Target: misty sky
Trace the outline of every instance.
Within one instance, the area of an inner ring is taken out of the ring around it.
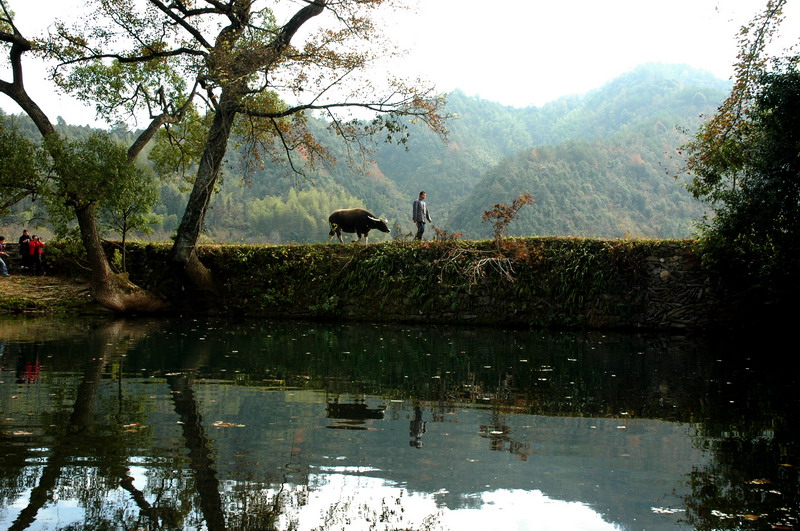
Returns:
[[[419,14],[402,27],[414,27],[412,32],[399,31],[395,39],[411,47],[409,62],[418,65],[420,75],[436,80],[439,90],[446,91],[459,88],[472,95],[514,106],[540,105],[564,95],[584,93],[646,62],[683,63],[704,69],[724,79],[730,78],[737,52],[736,37],[739,28],[765,7],[766,0],[562,0],[558,2],[535,0],[494,0],[488,10],[485,0],[418,0]],[[799,5],[795,2],[788,7],[784,32],[797,39],[800,29],[800,17],[794,15]]]
[[[641,64],[649,62],[683,63],[707,70],[724,79],[729,78],[736,55],[736,31],[764,7],[766,0],[561,0],[557,2],[549,0],[410,0],[412,9],[392,17],[386,29],[388,36],[409,54],[399,63],[385,63],[387,68],[433,81],[441,93],[458,88],[471,95],[517,107],[540,105],[564,95],[584,93]],[[30,36],[43,30],[41,15],[69,17],[76,13],[76,3],[62,0],[9,0],[17,15],[18,26]],[[46,96],[45,111],[53,118],[59,115],[74,124],[94,123],[94,111],[54,97],[52,87],[44,81],[38,82],[33,69],[25,79],[30,92],[42,102]],[[783,33],[797,40],[800,28],[800,16],[795,16],[798,2],[789,5]],[[0,106],[7,112],[20,112],[6,97],[0,95]],[[7,79],[7,70],[0,68],[0,75]],[[33,66],[34,59],[28,58],[27,63]]]

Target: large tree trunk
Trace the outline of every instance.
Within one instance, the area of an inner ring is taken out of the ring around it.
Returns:
[[[233,91],[229,90],[222,93],[219,107],[214,117],[199,166],[195,182],[190,196],[171,251],[170,260],[172,272],[179,276],[180,290],[214,292],[214,284],[210,273],[197,257],[195,249],[203,224],[210,200],[215,188],[239,104],[237,96],[230,96]]]
[[[96,223],[96,218],[93,205],[83,207],[76,207],[75,212],[78,222],[84,247],[86,251],[92,273],[90,288],[93,298],[100,304],[113,311],[121,313],[150,312],[163,310],[169,307],[168,302],[141,288],[129,281],[127,273],[116,274],[112,271],[102,245]]]

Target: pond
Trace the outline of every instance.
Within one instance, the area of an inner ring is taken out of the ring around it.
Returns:
[[[673,336],[243,320],[144,319],[130,320],[1,317],[0,326],[0,529],[675,529],[796,529],[800,502],[798,475],[798,376],[780,361],[786,354],[779,341]]]

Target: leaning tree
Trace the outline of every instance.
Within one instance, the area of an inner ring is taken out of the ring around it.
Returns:
[[[343,140],[359,144],[362,136],[384,131],[389,139],[405,139],[404,117],[423,121],[437,132],[443,132],[442,99],[420,82],[409,83],[374,75],[376,62],[392,49],[384,41],[381,23],[383,11],[401,0],[187,0],[133,2],[118,0],[96,0],[91,23],[73,27],[58,22],[46,39],[34,42],[23,38],[16,28],[3,30],[0,39],[11,44],[10,61],[20,78],[7,86],[22,86],[20,58],[25,51],[39,51],[56,62],[52,78],[58,85],[80,99],[95,105],[99,115],[110,120],[145,118],[149,124],[129,150],[132,159],[159,130],[182,164],[193,163],[192,189],[170,255],[169,274],[189,288],[212,289],[211,276],[198,259],[195,249],[231,137],[241,140],[250,156],[264,160],[288,159],[294,169],[298,160],[313,162],[330,156],[306,128],[309,113],[321,113]],[[0,85],[36,122],[38,107],[23,104],[24,98]],[[370,121],[353,119],[355,109],[371,115]],[[43,135],[53,133],[40,127]]]

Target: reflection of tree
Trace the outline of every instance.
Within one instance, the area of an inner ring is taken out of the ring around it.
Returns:
[[[201,411],[201,406],[194,390],[195,378],[201,368],[208,365],[215,352],[208,342],[200,342],[183,351],[178,360],[181,372],[167,374],[167,380],[175,411],[179,418],[182,431],[184,446],[188,452],[189,468],[193,475],[201,512],[206,527],[211,531],[233,528],[246,529],[275,529],[275,524],[284,506],[299,507],[306,496],[299,492],[287,493],[280,489],[275,492],[270,481],[255,479],[253,470],[236,470],[246,475],[233,481],[230,490],[225,490],[219,479],[211,440],[208,436]],[[235,508],[226,514],[225,508]],[[293,493],[297,499],[290,499]]]
[[[220,493],[220,486],[217,476],[212,455],[202,422],[202,418],[191,384],[191,377],[184,374],[167,376],[167,381],[171,390],[174,407],[180,419],[185,446],[189,453],[190,466],[195,478],[196,487],[200,497],[200,506],[204,519],[209,530],[213,531],[225,529],[225,522],[223,509]]]
[[[97,390],[107,358],[114,350],[102,345],[108,345],[107,336],[103,330],[96,330],[90,339],[89,355],[85,363],[83,375],[64,434],[57,438],[36,485],[31,491],[28,504],[20,513],[10,528],[14,530],[28,528],[36,519],[37,512],[50,500],[50,494],[55,488],[62,471],[73,454],[74,447],[86,445],[85,431],[91,424],[91,414],[94,408]],[[101,352],[97,352],[99,345]]]
[[[778,352],[784,349],[782,345],[768,344],[769,338],[759,334],[754,345],[719,345],[717,358],[729,364],[720,376],[712,375],[699,418],[708,420],[695,425],[698,444],[703,444],[713,458],[706,466],[692,470],[688,478],[692,491],[686,499],[686,520],[694,529],[796,529],[800,518],[800,440],[798,436],[800,413],[798,406],[796,372],[777,369],[772,358],[730,359],[738,346],[744,352]]]
[[[224,378],[234,370],[239,384],[325,390],[325,392],[441,403],[464,402],[518,408],[519,412],[547,415],[590,416],[616,416],[623,411],[640,418],[689,421],[695,406],[686,397],[694,395],[704,381],[706,368],[701,363],[702,341],[677,337],[617,336],[588,333],[539,334],[527,332],[457,329],[438,330],[433,334],[386,325],[370,327],[346,325],[275,323],[249,323],[241,329],[230,327],[202,330],[208,342],[216,341],[237,352],[229,356],[212,355],[197,373],[203,377]],[[162,338],[149,338],[154,353]],[[174,333],[188,333],[177,327]]]
[[[727,511],[748,496],[774,497],[768,490],[780,490],[785,507],[798,497],[793,468],[782,467],[798,449],[789,432],[798,419],[785,405],[777,408],[778,393],[765,388],[747,389],[745,373],[735,391],[701,402],[722,378],[694,355],[694,351],[670,337],[594,348],[593,341],[609,343],[615,338],[564,333],[543,340],[524,333],[452,331],[425,336],[390,327],[358,328],[362,343],[358,348],[354,329],[338,336],[333,326],[303,324],[239,325],[174,321],[138,333],[107,326],[92,331],[81,380],[65,392],[53,384],[52,409],[68,403],[67,412],[41,414],[44,437],[13,438],[0,430],[0,444],[11,443],[0,458],[16,479],[2,479],[3,495],[18,497],[34,486],[26,515],[20,515],[18,529],[35,521],[37,509],[54,497],[76,501],[86,510],[87,524],[99,528],[292,528],[317,487],[311,465],[305,468],[305,450],[319,442],[295,436],[299,433],[320,435],[305,423],[299,429],[280,427],[280,437],[292,442],[292,457],[283,461],[248,454],[253,432],[276,433],[264,426],[254,427],[253,412],[242,410],[276,389],[313,388],[348,400],[326,400],[327,411],[315,415],[354,419],[367,428],[384,414],[373,402],[387,403],[386,415],[406,424],[395,434],[409,455],[422,459],[437,447],[442,426],[433,423],[464,421],[457,413],[465,409],[478,411],[471,442],[485,454],[490,450],[506,452],[523,461],[532,453],[511,415],[519,413],[555,416],[651,416],[671,419],[716,417],[736,432],[700,425],[704,445],[709,439],[718,455],[713,464],[692,474],[694,494],[686,517],[698,528],[726,525],[711,511]],[[345,491],[325,509],[329,524],[344,521],[353,510],[403,523],[392,498],[369,507],[356,507],[364,499]],[[246,429],[211,427],[210,410],[249,418]],[[44,357],[43,383],[54,364],[62,363],[59,378],[72,378],[77,363]],[[731,400],[764,411],[749,416],[729,406]],[[104,368],[127,379],[99,386]],[[35,448],[50,448],[46,462],[31,466]],[[170,392],[165,409],[145,395]],[[258,444],[259,451],[279,451],[278,439]],[[224,405],[207,399],[206,391],[225,394]],[[750,511],[772,512],[774,506],[752,503]],[[778,472],[772,475],[755,474],[767,462]],[[426,444],[420,451],[408,449],[405,442]],[[280,424],[280,419],[263,417],[266,424]],[[730,456],[744,453],[747,459],[734,462]],[[304,412],[319,406],[303,402]],[[458,499],[459,506],[466,507],[470,500]]]
[[[797,460],[798,448],[796,436],[787,437],[796,428],[778,427],[771,422],[760,426],[752,425],[738,432],[719,433],[717,438],[711,438],[711,448],[715,459],[707,466],[693,470],[688,479],[693,492],[686,500],[687,511],[686,520],[696,529],[720,529],[725,528],[748,529],[793,529],[800,520],[800,489]]]
[[[115,321],[97,327],[88,335],[83,363],[83,371],[70,412],[66,415],[41,413],[44,426],[51,426],[50,435],[53,441],[46,464],[42,467],[28,498],[28,502],[9,529],[25,529],[35,522],[39,511],[55,497],[70,496],[80,500],[86,511],[85,525],[89,527],[108,527],[114,521],[124,517],[108,507],[104,496],[114,487],[113,478],[118,477],[123,487],[130,493],[137,505],[154,515],[157,511],[147,503],[142,493],[134,488],[126,465],[128,451],[124,449],[126,441],[116,428],[95,420],[100,386],[106,364],[116,355],[124,355],[150,328],[148,324],[133,325],[129,322]],[[96,464],[95,473],[79,477],[86,468],[75,465],[75,456],[95,456]]]

